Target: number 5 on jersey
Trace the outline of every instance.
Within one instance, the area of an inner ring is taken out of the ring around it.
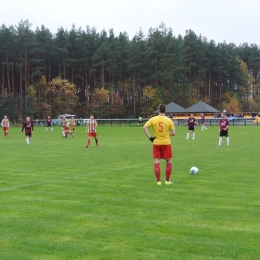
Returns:
[[[163,132],[163,122],[159,122],[159,132]]]

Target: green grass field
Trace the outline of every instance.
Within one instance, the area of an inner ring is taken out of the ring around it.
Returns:
[[[228,148],[224,137],[222,147],[217,147],[218,139],[218,128],[213,126],[202,132],[197,128],[195,140],[185,140],[187,127],[176,127],[177,134],[172,140],[174,155],[172,180],[175,185],[168,186],[164,185],[164,161],[161,166],[163,185],[157,187],[153,171],[152,144],[145,136],[141,127],[103,126],[98,129],[100,146],[95,148],[93,138],[89,149],[85,148],[86,142],[85,127],[78,127],[74,138],[62,139],[60,127],[54,128],[54,132],[45,133],[45,127],[36,127],[30,145],[26,145],[24,136],[18,127],[11,128],[8,140],[1,136],[0,213],[0,259],[41,259],[148,259],[193,259],[203,260],[218,259],[260,259],[260,208],[259,189],[260,185],[259,168],[259,126],[238,126],[230,127],[230,144]],[[197,176],[189,175],[190,166],[196,166],[201,170]]]

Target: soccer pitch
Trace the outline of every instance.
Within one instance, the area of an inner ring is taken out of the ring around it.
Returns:
[[[176,128],[176,136],[172,137],[173,151],[173,173],[171,179],[175,185],[165,186],[164,161],[161,165],[162,185],[157,187],[153,171],[152,144],[145,136],[140,126],[99,126],[98,131],[99,147],[95,147],[94,139],[92,139],[90,148],[86,148],[86,138],[85,127],[78,127],[74,138],[62,139],[60,127],[55,127],[53,132],[45,132],[45,127],[35,127],[30,146],[26,146],[24,134],[20,133],[21,128],[16,127],[10,128],[8,140],[1,136],[0,215],[0,259],[52,259],[178,259],[206,260],[213,259],[259,259],[260,253],[259,245],[260,237],[260,207],[259,192],[260,182],[258,161],[259,149],[259,126],[230,126],[230,146],[226,146],[225,136],[221,147],[217,147],[218,141],[218,128],[213,126],[204,131],[197,127],[195,140],[185,140],[187,128],[182,126]],[[190,166],[197,166],[200,171],[198,175],[189,175]]]

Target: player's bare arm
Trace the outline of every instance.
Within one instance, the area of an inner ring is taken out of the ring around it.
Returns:
[[[176,133],[176,131],[175,130],[171,130],[169,134],[170,136],[174,136]]]
[[[153,142],[156,137],[152,137],[147,127],[145,126],[144,125],[143,129],[146,135],[151,142]]]
[[[143,129],[146,135],[150,140],[151,136],[151,135],[147,127],[145,126],[144,125]]]

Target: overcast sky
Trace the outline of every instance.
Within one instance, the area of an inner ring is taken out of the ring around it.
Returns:
[[[200,34],[210,40],[215,40],[216,43],[221,42],[234,43],[238,45],[245,42],[260,45],[260,0],[151,0],[48,0],[0,0],[0,24],[11,25],[18,25],[19,21],[28,19],[32,24],[32,29],[42,25],[50,29],[52,33],[56,33],[58,28],[62,27],[69,30],[74,23],[77,28],[82,27],[83,29],[88,25],[96,28],[99,33],[103,29],[108,30],[113,28],[116,36],[121,32],[127,32],[131,39],[141,28],[146,36],[150,27],[157,28],[163,21],[167,28],[172,28],[174,36],[185,35],[185,31],[191,29],[198,35]]]

